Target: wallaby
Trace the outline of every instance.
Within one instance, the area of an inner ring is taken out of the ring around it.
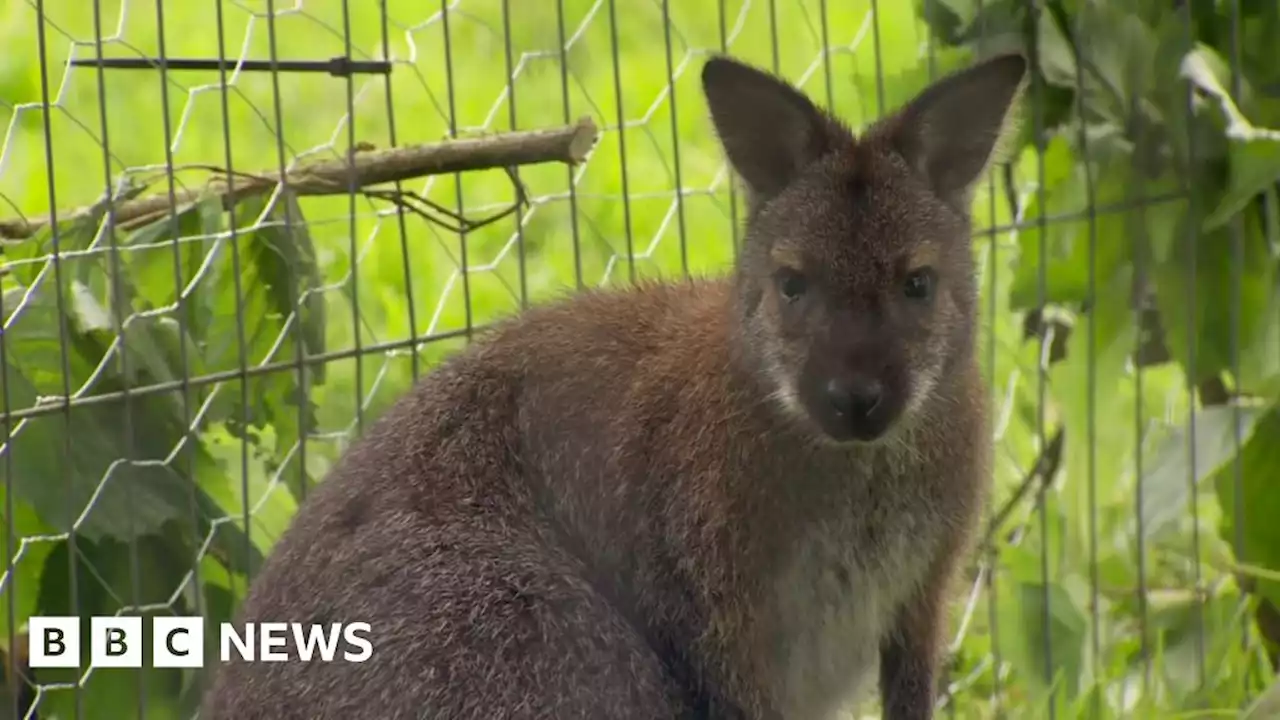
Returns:
[[[999,55],[941,79],[859,136],[778,77],[725,57],[709,58],[700,75],[716,134],[745,191],[748,209],[741,252],[730,277],[647,284],[621,291],[592,291],[531,308],[445,361],[355,441],[297,514],[250,590],[237,622],[370,623],[373,654],[366,662],[229,662],[219,666],[201,720],[408,718],[458,720],[727,718],[801,720],[830,717],[868,697],[877,679],[886,718],[902,720],[933,717],[950,581],[967,554],[988,484],[987,395],[975,357],[977,288],[970,241],[971,190],[994,159],[1024,83],[1025,59]]]

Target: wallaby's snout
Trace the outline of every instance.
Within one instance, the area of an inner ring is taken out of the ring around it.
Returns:
[[[848,322],[836,324],[832,331],[844,337],[812,343],[805,352],[806,360],[799,373],[798,396],[803,409],[829,439],[838,442],[854,441],[871,442],[883,437],[902,416],[912,392],[910,376],[900,352],[896,350],[893,343],[859,328],[867,323]]]
[[[902,345],[891,325],[868,311],[847,310],[826,312],[825,328],[819,322],[813,334],[802,334],[793,340],[795,355],[801,362],[793,380],[800,408],[832,442],[873,442],[887,434],[909,407],[916,384]],[[779,377],[776,382],[787,382],[787,378]]]
[[[875,411],[883,406],[884,392],[883,386],[875,377],[857,376],[847,381],[835,379],[829,381],[824,388],[829,403],[838,417],[848,420],[865,433],[868,429],[873,433],[879,423],[875,423]],[[865,421],[871,421],[870,426]]]
[[[828,432],[834,439],[843,440],[845,435],[862,440],[874,440],[882,434],[897,413],[891,405],[885,402],[885,387],[876,377],[865,375],[855,375],[845,379],[833,378],[826,383],[823,391],[836,423],[832,423]]]

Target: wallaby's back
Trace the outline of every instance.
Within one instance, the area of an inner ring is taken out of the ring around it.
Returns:
[[[724,294],[718,286],[655,287],[626,297],[600,295],[568,305],[539,308],[443,364],[366,431],[302,507],[245,601],[239,621],[371,622],[374,653],[366,663],[231,664],[223,668],[203,718],[429,718],[576,717],[665,718],[685,716],[689,693],[675,684],[670,669],[623,614],[589,583],[593,574],[580,557],[582,541],[567,536],[556,512],[574,514],[611,488],[586,486],[587,476],[539,479],[521,454],[534,436],[580,437],[585,448],[609,435],[610,418],[626,401],[641,364],[662,359],[661,345],[674,349],[672,323],[689,324],[690,300]],[[581,519],[608,535],[606,515],[582,513]],[[611,515],[645,511],[620,502]],[[605,465],[612,461],[602,453],[582,458]]]
[[[940,82],[859,139],[780,80],[723,58],[709,61],[702,79],[725,152],[747,187],[750,207],[742,256],[732,277],[592,292],[528,311],[437,368],[358,440],[301,509],[251,590],[239,621],[370,622],[373,656],[365,663],[234,663],[221,667],[202,714],[204,720],[271,718],[820,718],[860,697],[877,670],[888,719],[931,718],[947,587],[980,510],[986,475],[985,395],[972,354],[976,294],[968,246],[967,194],[993,151],[1025,69],[1020,58],[1000,58]]]

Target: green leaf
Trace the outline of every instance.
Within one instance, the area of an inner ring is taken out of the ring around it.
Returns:
[[[1195,381],[1225,372],[1234,372],[1233,343],[1238,344],[1249,380],[1256,381],[1274,372],[1265,361],[1276,352],[1265,344],[1275,330],[1276,276],[1275,260],[1261,229],[1262,218],[1253,213],[1244,215],[1243,233],[1237,238],[1229,228],[1195,235],[1193,248],[1188,247],[1188,223],[1194,224],[1189,213],[1183,212],[1166,260],[1156,267],[1157,300],[1166,336],[1166,344],[1173,357],[1192,374]],[[1193,257],[1195,273],[1194,289],[1189,283]],[[1234,245],[1238,239],[1242,257],[1238,264]],[[1233,328],[1232,318],[1238,314],[1238,328]],[[1188,343],[1192,337],[1195,341],[1194,354]]]
[[[1244,547],[1239,548],[1238,562],[1280,572],[1280,523],[1275,522],[1280,516],[1280,467],[1280,408],[1273,407],[1265,412],[1253,410],[1253,432],[1240,453],[1238,487],[1235,463],[1219,464],[1213,476],[1213,482],[1223,513],[1220,535],[1234,547],[1238,527]],[[1257,593],[1280,607],[1280,582],[1265,578],[1257,578]]]
[[[242,442],[220,427],[215,427],[205,434],[204,439],[210,452],[224,467],[235,468],[236,474],[241,476],[239,482],[221,485],[216,490],[210,489],[210,495],[235,523],[243,522],[245,508],[254,508],[248,521],[252,526],[251,531],[256,547],[262,552],[268,552],[274,543],[287,529],[299,505],[295,497],[272,482],[272,473],[263,457],[243,457]],[[221,527],[231,527],[230,523]]]
[[[61,413],[28,418],[15,429],[8,450],[12,459],[0,472],[11,473],[19,494],[33,504],[42,519],[64,532],[74,525],[95,538],[109,533],[129,538],[137,527],[147,529],[173,516],[177,508],[144,492],[136,497],[121,492],[135,475],[141,482],[164,486],[164,468],[116,464],[132,442],[122,432],[129,423],[120,421],[121,403],[106,403]],[[80,335],[53,308],[41,285],[27,294],[6,334],[7,365],[3,376],[12,408],[35,407],[40,396],[63,394],[59,326],[72,342],[67,359],[72,374],[69,385],[74,393],[86,384],[105,355],[105,345],[88,334]],[[134,398],[131,420],[142,419],[142,427],[134,427],[133,437],[156,448],[150,455],[144,450],[134,458],[164,460],[184,432],[162,413],[146,415],[146,409],[158,406],[159,397]],[[16,306],[17,291],[10,292],[5,305]],[[100,384],[110,387],[110,377],[99,378]],[[80,514],[91,506],[92,512],[80,521]],[[67,436],[77,439],[68,444]]]
[[[10,549],[6,548],[6,556],[12,558],[13,567],[0,571],[9,573],[0,584],[0,644],[7,643],[11,627],[9,620],[9,609],[12,602],[14,621],[12,629],[17,630],[35,613],[45,560],[54,547],[56,541],[44,539],[31,539],[53,536],[52,530],[42,522],[31,506],[19,498],[13,498],[14,517],[10,525],[17,545]],[[9,500],[4,486],[0,483],[0,507],[8,507]]]
[[[1017,236],[1019,248],[1009,300],[1011,310],[1023,310],[1038,307],[1042,301],[1059,302],[1081,301],[1085,295],[1080,279],[1077,229],[1072,226],[1063,226],[1047,217],[1078,210],[1083,201],[1083,191],[1079,178],[1082,173],[1075,164],[1070,146],[1066,139],[1058,136],[1048,144],[1043,155],[1044,186],[1035,188],[1023,219],[1025,227]],[[1040,172],[1033,148],[1029,148],[1023,161],[1026,174],[1037,179]],[[1040,265],[1044,265],[1045,284],[1044,297],[1040,296]],[[1046,218],[1044,228],[1034,225],[1042,217]]]
[[[266,197],[256,196],[239,200],[235,209],[235,226],[246,228],[236,233],[236,253],[225,247],[206,279],[212,322],[203,355],[208,371],[233,370],[269,363],[292,363],[297,357],[299,339],[307,355],[323,353],[325,337],[325,302],[314,247],[297,201],[286,195],[268,207]],[[247,405],[242,404],[239,388],[228,388],[208,416],[210,422],[224,421],[230,431],[267,451],[277,467],[289,460],[298,441],[315,426],[314,409],[310,400],[311,388],[323,381],[322,365],[307,364],[301,369],[259,373],[248,379]],[[290,489],[300,499],[312,481],[300,465],[283,475]],[[296,310],[297,319],[286,324]],[[284,223],[288,207],[289,225]]]
[[[43,523],[60,533],[73,529],[88,540],[129,539],[152,533],[170,522],[188,527],[188,537],[197,545],[214,531],[213,522],[225,514],[200,486],[229,481],[199,441],[190,436],[180,397],[176,392],[146,392],[112,400],[77,405],[68,410],[24,418],[13,428],[0,474],[22,501],[29,503]],[[13,290],[5,294],[5,307],[14,311],[7,330],[2,381],[12,409],[33,408],[41,397],[64,395],[67,387],[90,395],[118,393],[175,376],[156,353],[151,337],[160,318],[136,316],[124,335],[124,346],[133,363],[130,383],[120,371],[118,339],[98,324],[59,316],[42,283],[29,291]],[[234,527],[218,528],[215,541],[235,544]],[[70,378],[62,378],[64,336]]]
[[[1072,89],[1076,87],[1078,74],[1076,56],[1076,49],[1052,12],[1041,12],[1038,19],[1038,53],[1039,69],[1049,84]]]
[[[1202,231],[1210,232],[1221,228],[1259,195],[1275,187],[1280,177],[1280,131],[1257,126],[1248,120],[1239,106],[1243,98],[1233,98],[1224,86],[1232,76],[1230,66],[1210,48],[1200,45],[1182,59],[1182,72],[1189,82],[1210,98],[1220,116],[1227,145],[1226,154],[1229,165],[1229,181],[1213,211],[1203,220]],[[1242,80],[1241,96],[1247,97],[1252,94],[1246,80]]]
[[[1039,191],[1034,192],[1023,222],[1029,227],[1018,234],[1019,253],[1010,299],[1011,309],[1028,309],[1040,305],[1040,264],[1045,263],[1044,302],[1078,306],[1088,300],[1091,232],[1096,240],[1094,261],[1095,281],[1100,288],[1108,284],[1116,274],[1131,264],[1135,242],[1144,238],[1137,225],[1144,217],[1127,209],[1098,212],[1099,207],[1122,206],[1134,187],[1129,157],[1122,155],[1093,162],[1088,166],[1076,160],[1077,153],[1064,137],[1060,136],[1050,143],[1045,154],[1045,178],[1044,205],[1040,203]],[[1034,161],[1029,161],[1032,178],[1036,172]],[[1042,216],[1044,220],[1043,230],[1035,224]]]
[[[1162,442],[1149,462],[1140,481],[1143,487],[1143,504],[1140,509],[1141,529],[1147,537],[1155,537],[1167,530],[1185,513],[1192,483],[1191,452],[1195,457],[1194,481],[1197,488],[1204,479],[1211,477],[1235,457],[1237,448],[1249,443],[1263,414],[1259,408],[1240,407],[1240,441],[1237,446],[1236,408],[1228,406],[1211,406],[1198,409],[1194,417],[1195,428],[1193,437],[1188,423],[1172,430]]]
[[[1132,127],[1132,112],[1143,113],[1141,103],[1135,109],[1132,99],[1146,96],[1155,79],[1155,57],[1158,35],[1142,16],[1124,3],[1106,2],[1089,2],[1080,4],[1079,10],[1071,20],[1073,25],[1071,29],[1084,64],[1083,78],[1086,112],[1091,119],[1108,121],[1122,127]]]
[[[921,0],[918,4],[918,12],[933,33],[949,45],[957,44],[960,39],[960,31],[967,26],[973,15],[971,0]]]
[[[1228,154],[1230,165],[1229,183],[1225,193],[1215,208],[1204,221],[1202,226],[1203,232],[1211,232],[1221,228],[1263,192],[1274,187],[1280,179],[1280,133],[1274,138],[1235,139],[1229,144]]]
[[[313,354],[323,353],[325,346],[325,299],[321,288],[322,282],[313,241],[296,195],[291,192],[277,193],[268,215],[273,221],[260,228],[257,234],[262,250],[255,258],[261,268],[260,277],[266,284],[275,309],[286,317],[294,312],[299,314],[302,339],[308,353]],[[325,364],[317,364],[312,371],[315,383],[323,383]]]
[[[926,87],[932,80],[954,71],[970,63],[973,59],[967,51],[944,47],[936,50],[931,58],[932,64],[922,61],[904,70],[883,73],[883,96],[885,108],[892,108],[901,106]],[[859,74],[854,79],[855,86],[862,97],[875,97],[879,91],[878,77],[872,74]]]
[[[23,286],[31,286],[44,271],[51,278],[59,274],[64,284],[76,279],[105,293],[107,277],[104,271],[111,236],[104,226],[108,204],[105,194],[97,203],[58,222],[56,244],[58,252],[55,264],[55,240],[54,225],[45,225],[26,239],[4,242],[5,264],[15,279]],[[136,179],[130,176],[113,192],[116,202],[122,202],[136,197],[146,190],[146,186],[137,184]],[[67,253],[82,253],[87,250],[91,252],[67,257]]]
[[[55,274],[61,274],[64,285],[74,278],[84,282],[91,274],[100,274],[103,258],[92,254],[67,257],[67,253],[85,251],[92,245],[99,228],[101,215],[90,214],[59,222],[57,242],[58,255],[56,264],[54,258],[55,240],[52,226],[44,226],[31,236],[22,240],[6,242],[4,250],[5,263],[13,277],[19,284],[29,287],[45,272],[51,285]]]
[[[1262,720],[1269,718],[1280,717],[1280,679],[1276,679],[1267,690],[1250,705],[1242,716],[1240,720]]]
[[[1000,654],[1020,671],[1020,677],[1042,692],[1053,685],[1066,690],[1065,695],[1069,698],[1077,695],[1084,666],[1085,641],[1087,630],[1087,619],[1068,592],[1060,584],[1046,585],[1036,582],[1020,581],[1000,586],[999,608],[1002,630],[999,635]],[[1052,651],[1052,666],[1046,665],[1046,650]]]
[[[1179,606],[1168,608],[1162,628],[1148,627],[1156,652],[1152,669],[1162,679],[1168,696],[1158,707],[1184,709],[1222,707],[1239,708],[1252,694],[1249,688],[1260,669],[1270,675],[1271,667],[1261,668],[1266,661],[1258,657],[1255,649],[1246,648],[1241,640],[1251,621],[1242,597],[1233,588],[1225,587],[1197,598],[1193,589],[1167,591],[1183,599]],[[1148,712],[1131,717],[1153,717]]]
[[[1068,514],[1073,520],[1069,544],[1077,559],[1081,559],[1088,536],[1087,522],[1093,509],[1089,492],[1089,470],[1092,456],[1095,486],[1119,474],[1133,447],[1133,431],[1128,422],[1121,428],[1111,428],[1108,420],[1116,418],[1127,395],[1116,390],[1123,377],[1136,340],[1137,328],[1128,305],[1132,285],[1130,268],[1122,265],[1104,285],[1099,284],[1090,312],[1084,315],[1073,330],[1066,358],[1050,369],[1050,383],[1055,403],[1060,408],[1065,430],[1064,464],[1067,476],[1063,489],[1073,509]],[[1126,240],[1121,235],[1099,237],[1099,244],[1118,244]],[[1090,413],[1090,371],[1093,377],[1092,419]],[[1090,353],[1089,340],[1092,332],[1094,345]],[[1092,420],[1093,434],[1089,432]]]
[[[979,0],[933,0],[933,3],[925,2],[926,5],[931,4],[942,6],[949,10],[960,18],[961,22],[966,24],[971,21],[976,15],[979,9]]]
[[[1047,523],[1043,533],[1038,516],[1038,508],[1028,508],[1028,513],[1035,515],[1028,532],[1020,543],[1001,548],[1000,559],[1003,573],[1018,583],[1039,583],[1044,575],[1043,563],[1047,560],[1048,574],[1053,577],[1059,577],[1070,568],[1064,563],[1065,557],[1063,543],[1066,519],[1058,493],[1052,489],[1045,494]]]
[[[1249,121],[1239,106],[1238,99],[1231,96],[1224,86],[1234,74],[1229,63],[1225,61],[1211,48],[1200,44],[1183,58],[1180,70],[1183,77],[1200,91],[1214,100],[1226,124],[1226,135],[1233,139],[1245,140],[1260,139],[1280,140],[1280,132],[1258,127]],[[1246,78],[1240,78],[1243,95],[1252,94]]]
[[[138,299],[143,301],[136,310],[166,307],[176,304],[182,291],[196,279],[207,256],[216,241],[216,235],[221,231],[223,211],[221,196],[206,196],[180,208],[175,217],[165,216],[133,232],[123,243],[122,257],[131,282],[136,289]],[[204,337],[207,321],[199,297],[187,301],[186,331],[199,340]],[[178,267],[175,272],[175,253]]]

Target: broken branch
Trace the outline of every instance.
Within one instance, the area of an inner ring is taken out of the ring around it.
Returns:
[[[557,128],[511,132],[393,148],[354,151],[346,158],[306,162],[282,174],[278,171],[251,173],[236,172],[232,181],[226,172],[211,179],[203,190],[177,190],[171,203],[168,193],[117,201],[115,208],[115,221],[118,226],[142,218],[153,218],[210,195],[222,196],[225,206],[247,196],[272,192],[283,181],[296,196],[318,196],[344,194],[376,185],[434,175],[553,162],[575,165],[583,161],[598,137],[598,129],[589,117],[583,117],[575,125]],[[0,237],[19,239],[30,237],[49,223],[46,219],[12,219],[0,221]],[[100,209],[98,203],[59,216],[71,220],[91,214]]]

